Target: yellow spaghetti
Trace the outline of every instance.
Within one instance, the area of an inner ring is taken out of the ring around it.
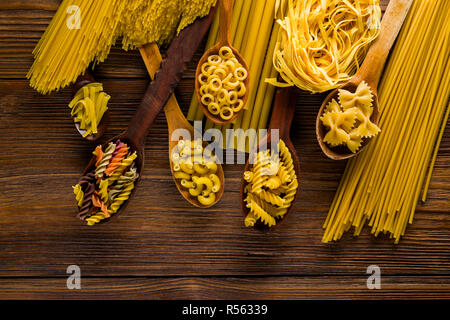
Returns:
[[[371,234],[387,233],[397,243],[404,234],[407,226],[413,222],[414,214],[421,190],[425,181],[424,201],[437,148],[448,118],[448,103],[450,92],[450,63],[449,56],[450,26],[448,22],[450,15],[450,0],[417,0],[414,1],[386,68],[379,90],[381,113],[380,125],[382,133],[375,138],[360,155],[349,161],[324,224],[323,243],[340,239],[345,231],[354,228],[354,235],[359,235],[365,225],[371,227]]]
[[[122,38],[122,45],[125,50],[136,48],[148,43],[168,44],[174,36],[198,17],[206,16],[217,0],[69,0],[64,0],[61,4],[51,22],[33,52],[35,60],[27,75],[31,86],[41,93],[46,94],[64,87],[75,81],[94,60],[94,65],[105,60],[117,39]]]

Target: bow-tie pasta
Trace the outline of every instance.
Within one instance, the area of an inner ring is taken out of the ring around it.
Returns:
[[[379,127],[370,120],[373,113],[373,104],[372,106],[373,96],[370,88],[363,80],[358,86],[354,93],[343,89],[339,89],[339,103],[334,99],[325,107],[324,114],[320,117],[322,124],[329,130],[324,138],[324,142],[333,147],[344,145],[353,153],[357,152],[361,146],[363,138],[370,138],[376,136],[380,131]]]

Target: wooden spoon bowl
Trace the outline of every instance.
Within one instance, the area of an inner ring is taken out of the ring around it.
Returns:
[[[300,179],[300,163],[294,146],[290,138],[290,129],[295,114],[295,110],[298,93],[294,87],[288,88],[278,88],[276,94],[267,136],[260,141],[258,148],[250,156],[245,166],[244,171],[249,171],[252,165],[250,162],[255,156],[258,150],[264,147],[268,149],[272,142],[273,136],[270,130],[279,129],[279,139],[283,140],[290,152],[294,163],[294,168],[298,181],[298,186],[297,191],[291,205],[286,213],[281,219],[277,219],[277,222],[274,226],[270,227],[258,220],[252,228],[265,232],[273,230],[277,228],[285,221],[287,217],[292,211],[299,193]],[[248,183],[242,178],[240,194],[242,212],[245,219],[249,212],[249,208],[247,208],[245,200],[246,195],[245,190]]]
[[[201,101],[200,88],[201,86],[198,79],[201,72],[201,67],[207,60],[209,56],[218,54],[220,48],[225,46],[230,47],[239,63],[247,70],[247,77],[244,81],[244,83],[246,90],[245,96],[241,98],[245,107],[247,101],[249,92],[250,74],[248,66],[245,60],[239,52],[231,45],[230,36],[230,29],[232,16],[232,12],[234,0],[219,0],[220,19],[219,32],[219,39],[217,43],[204,53],[197,66],[195,80],[195,89],[200,107],[208,119],[217,124],[222,125],[230,123],[235,120],[244,109],[243,107],[239,112],[234,112],[232,118],[225,120],[216,115],[211,114],[207,107]]]
[[[186,119],[183,114],[174,95],[172,95],[169,99],[164,108],[166,119],[168,124],[169,138],[169,159],[172,176],[174,178],[174,173],[173,164],[171,156],[171,152],[178,142],[171,138],[176,130],[186,130],[193,141],[194,133],[194,129]],[[140,52],[150,77],[153,78],[160,65],[162,58],[158,46],[155,44],[148,44],[141,48],[140,47]],[[222,166],[219,163],[216,173],[220,180],[221,184],[221,189],[216,195],[216,200],[212,204],[207,206],[203,205],[190,195],[187,189],[181,186],[180,180],[174,179],[175,184],[181,195],[192,205],[201,208],[208,208],[216,204],[221,198],[223,194],[225,180]],[[205,141],[203,143],[204,148],[208,145]]]
[[[319,144],[324,154],[332,160],[341,160],[353,157],[362,151],[368,144],[372,138],[364,138],[361,146],[356,153],[352,153],[346,146],[331,147],[323,141],[328,130],[322,123],[321,118],[328,103],[333,99],[337,99],[339,89],[345,89],[351,92],[355,92],[358,85],[364,80],[371,89],[373,96],[373,113],[370,120],[375,124],[378,125],[380,117],[380,111],[377,92],[378,85],[386,60],[405,19],[413,0],[391,0],[388,5],[381,24],[381,30],[377,39],[370,48],[359,71],[346,84],[330,93],[323,102],[316,119],[316,136]]]
[[[132,197],[134,195],[143,172],[144,164],[144,146],[146,137],[154,121],[172,94],[180,79],[181,75],[186,69],[186,65],[191,59],[207,31],[214,15],[214,8],[212,8],[208,16],[197,20],[192,24],[183,30],[172,42],[167,52],[168,58],[161,63],[161,67],[148,87],[140,104],[127,129],[120,135],[111,139],[102,146],[104,150],[110,142],[114,142],[119,139],[128,145],[131,153],[136,151],[137,155],[135,162],[139,177],[135,182],[135,186],[130,195],[129,199],[123,203],[116,213],[109,218],[101,221],[100,223],[106,223],[110,221],[121,214]],[[83,176],[95,169],[96,156],[93,156],[84,171]]]
[[[98,133],[89,135],[84,137],[86,130],[80,128],[80,124],[74,121],[75,127],[81,136],[85,139],[89,141],[94,142],[101,138],[105,132],[107,128],[110,118],[110,112],[108,108],[104,113],[100,122],[97,128]],[[79,76],[75,82],[72,87],[73,98],[79,90],[86,85],[90,83],[95,82],[95,80],[91,73],[87,69],[84,74]]]

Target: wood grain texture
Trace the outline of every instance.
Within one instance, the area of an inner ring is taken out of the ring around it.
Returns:
[[[112,223],[94,228],[87,227],[75,218],[76,211],[72,188],[89,159],[95,145],[84,142],[74,128],[67,105],[71,96],[69,88],[50,96],[41,96],[30,88],[25,76],[32,62],[31,52],[52,16],[58,1],[44,0],[36,2],[22,0],[0,7],[0,167],[0,298],[86,298],[122,298],[272,298],[293,299],[314,297],[323,298],[370,298],[375,292],[365,289],[366,269],[371,264],[379,264],[386,286],[374,295],[381,298],[449,298],[450,282],[450,136],[448,129],[444,135],[432,179],[427,203],[418,206],[414,222],[398,246],[382,235],[378,240],[364,231],[357,240],[347,233],[339,243],[327,245],[321,243],[322,226],[346,162],[334,162],[323,156],[315,138],[315,115],[325,95],[300,94],[291,136],[299,156],[302,170],[300,193],[293,211],[282,226],[271,234],[265,234],[244,228],[239,203],[239,188],[243,165],[224,166],[226,183],[224,196],[217,206],[205,211],[191,207],[179,194],[173,182],[167,157],[168,135],[164,115],[160,113],[149,134],[145,150],[146,166],[136,195],[124,213]],[[149,80],[143,63],[137,51],[125,52],[115,46],[106,62],[98,66],[94,72],[96,78],[104,83],[105,91],[112,94],[110,124],[104,140],[111,138],[126,128],[147,87]],[[198,50],[175,93],[181,107],[186,112],[193,92],[196,63],[202,54]],[[65,287],[66,267],[72,264],[80,265],[85,282],[81,292],[69,292]]]

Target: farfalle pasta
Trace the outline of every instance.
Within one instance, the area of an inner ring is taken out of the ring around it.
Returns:
[[[244,190],[245,194],[244,200],[249,211],[244,220],[245,226],[250,227],[255,225],[258,221],[263,224],[269,227],[274,226],[287,212],[293,203],[298,187],[298,179],[294,167],[292,156],[284,142],[280,140],[278,145],[279,153],[279,157],[272,155],[270,150],[261,151],[256,154],[254,162],[250,170],[244,172],[244,179],[247,183]]]
[[[373,104],[372,106],[373,96],[370,88],[363,80],[353,93],[347,90],[341,89],[338,90],[338,102],[334,99],[325,107],[324,112],[320,119],[322,123],[328,130],[323,140],[330,146],[333,147],[344,145],[353,153],[357,152],[361,146],[364,138],[368,138],[376,136],[380,131],[379,127],[370,120],[373,113]]]
[[[69,108],[71,109],[71,115],[76,123],[79,123],[80,129],[85,131],[83,137],[96,134],[98,133],[98,126],[100,123],[104,114],[108,109],[107,105],[111,97],[103,91],[103,85],[97,82],[93,82],[86,85],[79,89],[72,100],[69,104]]]
[[[195,141],[187,140],[179,140],[177,144],[171,151],[171,161],[174,173],[174,178],[179,181],[181,186],[188,191],[190,197],[197,200],[200,205],[205,206],[210,206],[216,202],[216,196],[223,187],[218,175],[216,174],[218,169],[217,163],[217,159],[214,155],[203,148],[201,139]]]
[[[110,142],[104,150],[99,145],[93,153],[96,157],[96,161],[93,170],[79,180],[78,184],[73,187],[74,194],[79,208],[77,216],[91,226],[96,224],[109,218],[117,212],[130,195],[135,186],[135,182],[138,177],[135,161],[137,156],[136,152],[131,153],[128,145],[118,139],[115,143]]]
[[[199,92],[202,104],[207,107],[208,111],[213,115],[223,120],[230,120],[234,114],[240,111],[244,106],[243,98],[247,91],[245,81],[248,76],[248,72],[236,58],[230,47],[225,46],[220,48],[217,55],[210,55],[205,63],[202,64],[200,73],[198,77],[198,81],[200,85]]]

